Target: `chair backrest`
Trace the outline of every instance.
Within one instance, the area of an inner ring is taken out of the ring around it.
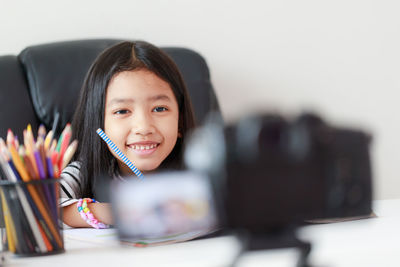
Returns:
[[[38,123],[38,119],[34,110],[30,96],[30,95],[24,72],[17,56],[11,55],[0,57],[0,137],[5,138],[8,127],[9,128],[20,133],[23,128],[26,128],[27,124],[30,123],[36,127]]]
[[[9,127],[19,134],[28,123],[32,124],[33,129],[37,129],[39,123],[43,123],[47,129],[51,128],[56,112],[60,114],[60,125],[64,125],[71,120],[78,101],[79,92],[88,69],[96,57],[105,49],[124,40],[110,39],[97,39],[93,40],[82,40],[51,43],[27,47],[17,56],[0,56],[0,136],[4,138]],[[219,112],[219,105],[211,81],[208,67],[203,57],[190,49],[175,47],[161,47],[165,52],[173,59],[182,73],[190,94],[194,109],[195,116],[198,124],[202,124],[208,112],[213,111]]]

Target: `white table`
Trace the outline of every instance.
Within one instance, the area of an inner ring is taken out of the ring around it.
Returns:
[[[234,237],[220,237],[156,247],[140,248],[121,246],[114,240],[91,240],[78,240],[71,230],[64,233],[66,253],[50,256],[18,258],[12,255],[7,259],[6,266],[116,266],[172,266],[176,267],[183,266],[197,266],[201,267],[214,266],[228,266],[241,247],[239,243]],[[400,200],[374,201],[374,210],[378,218],[347,222],[303,227],[298,234],[305,240],[312,241],[312,252],[310,256],[311,263],[317,266],[335,266],[339,267],[372,266],[400,266],[400,248],[398,244],[400,239]],[[259,266],[294,266],[299,252],[294,249],[280,249],[245,253],[240,259],[237,265],[242,267]]]

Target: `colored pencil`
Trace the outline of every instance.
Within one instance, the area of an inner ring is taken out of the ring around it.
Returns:
[[[33,153],[34,147],[33,148],[34,144],[31,141],[27,130],[25,130],[23,131],[23,135],[24,141],[25,151],[28,157],[29,157],[32,164],[35,175],[31,178],[36,179],[40,178],[39,177],[39,172],[37,168],[36,160]]]
[[[57,162],[60,169],[62,169],[62,163],[64,155],[65,152],[68,147],[71,137],[72,133],[70,124],[67,124],[64,131],[62,141],[61,139],[61,144],[59,153],[58,158],[58,162]]]
[[[43,124],[41,124],[38,129],[38,138],[40,137],[44,139],[46,136],[46,130]]]
[[[20,156],[23,160],[26,168],[31,178],[35,179],[35,175],[34,168],[32,164],[31,160],[28,155],[27,155],[24,147],[22,146],[20,146],[19,153]]]
[[[65,168],[72,158],[77,149],[78,143],[77,139],[76,141],[75,139],[68,147],[65,151],[65,152],[62,159],[61,170],[63,170]]]
[[[1,201],[3,210],[4,220],[5,224],[9,250],[14,253],[16,252],[16,235],[13,220],[9,217],[11,216],[9,210],[7,203],[5,199],[4,192],[3,190],[0,191],[1,195]]]
[[[48,177],[47,168],[46,155],[44,147],[44,139],[41,137],[39,137],[37,143],[36,142],[36,147],[39,152],[44,171],[44,174],[46,178]]]
[[[17,148],[20,146],[18,138],[18,136],[14,136],[14,146]]]
[[[47,150],[49,149],[51,142],[53,138],[53,131],[49,131],[45,139],[44,144],[44,149]]]
[[[13,148],[18,148],[15,145],[14,138],[15,140],[14,135],[11,129],[8,129],[7,133],[7,137],[6,138],[7,144],[11,144],[15,147]]]
[[[12,144],[8,144],[8,148],[10,152],[12,161],[14,164],[18,172],[24,181],[29,181],[30,179],[29,175],[18,153],[15,148]]]

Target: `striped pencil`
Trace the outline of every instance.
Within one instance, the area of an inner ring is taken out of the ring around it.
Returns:
[[[96,132],[109,146],[121,159],[136,175],[138,178],[143,179],[144,177],[143,175],[134,165],[119,149],[109,138],[103,131],[103,130],[99,128]]]

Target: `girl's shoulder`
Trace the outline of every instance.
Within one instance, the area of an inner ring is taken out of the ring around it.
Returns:
[[[74,161],[70,163],[64,168],[64,170],[68,168],[69,169],[76,169],[80,170],[81,166],[81,163],[78,161]]]
[[[80,162],[75,161],[67,165],[62,171],[60,176],[61,194],[61,198],[70,199],[80,198],[80,190],[82,182],[81,181],[81,171],[80,173],[81,166]],[[65,204],[67,202],[62,202]],[[71,203],[68,202],[70,205]]]
[[[81,163],[77,161],[75,161],[70,163],[62,170],[61,175],[61,177],[65,177],[63,176],[68,175],[76,177],[80,177],[80,173]]]

